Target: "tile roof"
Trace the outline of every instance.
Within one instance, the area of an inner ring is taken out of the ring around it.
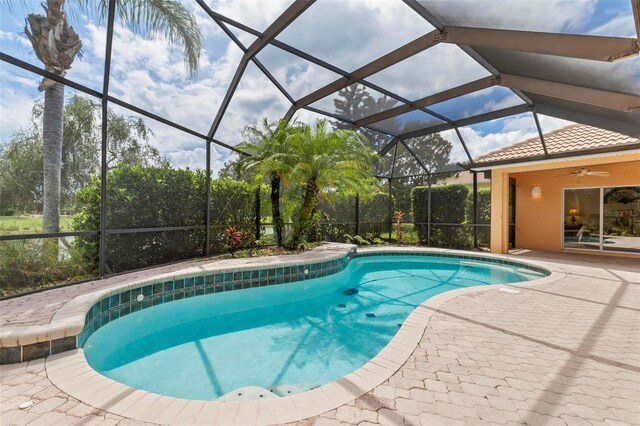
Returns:
[[[603,129],[581,124],[575,124],[544,134],[545,142],[549,154],[576,152],[600,148],[640,143],[640,139]],[[544,152],[539,137],[535,137],[477,157],[474,161],[478,163],[484,163],[542,156]]]

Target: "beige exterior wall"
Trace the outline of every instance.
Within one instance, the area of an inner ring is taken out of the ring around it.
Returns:
[[[633,153],[615,156],[564,161],[545,164],[535,164],[492,170],[492,207],[491,252],[506,253],[508,249],[508,188],[509,176],[516,179],[516,247],[539,250],[558,251],[562,249],[562,224],[567,218],[562,206],[562,193],[564,188],[640,185],[640,154]],[[558,176],[572,172],[581,167],[610,172],[610,177],[587,176],[578,178],[570,176]],[[542,197],[533,197],[530,189],[535,186],[542,187]]]

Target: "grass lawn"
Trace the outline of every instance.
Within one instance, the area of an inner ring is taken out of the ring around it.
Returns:
[[[6,235],[7,234],[21,234],[38,233],[42,232],[42,215],[26,215],[24,216],[0,216],[0,234]],[[61,232],[72,231],[72,217],[63,215],[60,220]]]

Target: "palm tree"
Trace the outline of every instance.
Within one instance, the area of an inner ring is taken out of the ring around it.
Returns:
[[[290,137],[290,148],[292,160],[295,165],[292,169],[289,178],[292,184],[304,188],[304,198],[291,232],[285,246],[291,250],[300,246],[313,221],[319,195],[323,192],[327,193],[362,194],[371,194],[377,183],[374,177],[374,163],[379,157],[370,147],[366,137],[353,131],[341,129],[331,131],[325,120],[318,120],[314,126],[304,126]]]
[[[101,19],[105,17],[110,2],[115,1],[118,16],[133,30],[149,36],[165,36],[171,45],[183,47],[185,64],[190,75],[195,75],[202,47],[202,35],[192,15],[178,0],[69,0],[83,12],[97,12]],[[39,86],[39,90],[44,92],[43,129],[43,233],[57,233],[60,228],[60,201],[64,98],[64,86],[50,79],[44,78]],[[26,20],[25,32],[39,60],[44,64],[45,70],[63,77],[80,51],[82,46],[80,38],[69,23],[65,11],[65,0],[47,0],[43,3],[44,15],[29,14]],[[54,248],[54,255],[58,251]]]
[[[284,222],[280,207],[281,187],[286,181],[293,166],[289,143],[290,138],[300,128],[295,121],[290,125],[285,119],[270,124],[265,117],[261,124],[261,128],[256,125],[246,127],[243,132],[247,141],[239,144],[237,148],[250,155],[239,160],[236,166],[239,173],[248,173],[258,184],[262,182],[263,178],[267,178],[270,183],[270,194],[273,225],[277,246],[283,246],[283,234]]]

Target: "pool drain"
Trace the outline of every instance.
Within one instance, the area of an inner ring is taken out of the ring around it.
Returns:
[[[373,313],[366,313],[366,317],[369,318],[373,318],[377,316]]]

